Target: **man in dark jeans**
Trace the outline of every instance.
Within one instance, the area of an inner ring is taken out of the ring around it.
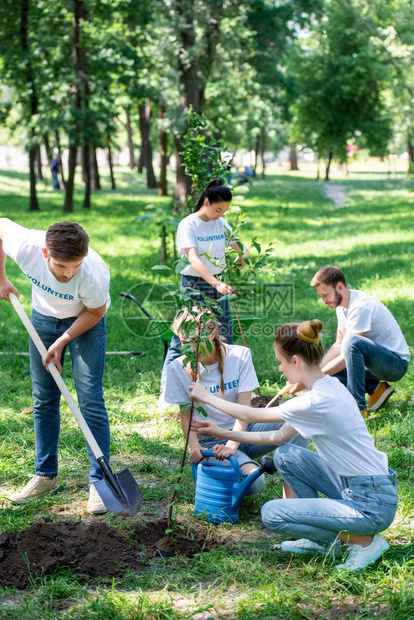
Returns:
[[[49,353],[44,361],[30,339],[30,364],[34,401],[35,448],[35,475],[23,489],[9,495],[11,501],[21,504],[57,490],[60,391],[46,367],[52,361],[62,373],[65,351],[69,348],[78,400],[81,411],[105,457],[109,460],[110,442],[109,421],[104,401],[102,384],[106,343],[105,313],[110,303],[109,292],[110,270],[97,253],[89,247],[89,237],[77,223],[61,222],[50,226],[47,231],[27,229],[5,218],[0,218],[0,297],[9,302],[8,294],[12,292],[19,297],[19,293],[6,276],[6,256],[12,257],[32,284],[32,322]],[[87,511],[93,514],[108,512],[93,484],[104,477],[93,454],[87,444],[90,467],[89,481],[90,491]]]
[[[395,390],[388,382],[398,381],[405,375],[410,357],[408,346],[397,322],[391,312],[381,302],[364,292],[348,288],[344,273],[337,267],[329,265],[320,269],[309,283],[315,287],[323,302],[331,308],[336,309],[338,324],[336,341],[326,354],[321,365],[323,372],[337,377],[345,385],[355,398],[362,414],[366,418],[371,412],[375,412],[385,403]],[[370,396],[368,406],[365,399],[366,391]]]

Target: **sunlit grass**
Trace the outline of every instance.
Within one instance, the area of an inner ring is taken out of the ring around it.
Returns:
[[[25,594],[0,588],[0,618],[43,620],[49,618],[160,618],[210,618],[287,618],[346,617],[413,618],[414,553],[412,512],[414,508],[414,452],[413,375],[411,367],[379,420],[369,423],[377,446],[388,453],[391,467],[397,470],[400,482],[400,503],[397,518],[386,534],[392,546],[384,561],[357,576],[338,576],[323,558],[294,558],[271,550],[272,541],[260,528],[260,508],[265,501],[282,495],[280,478],[269,478],[263,493],[242,503],[239,526],[222,527],[234,543],[232,549],[223,548],[190,559],[181,557],[153,562],[144,573],[128,573],[113,583],[97,582],[87,586],[70,572],[37,580]],[[294,302],[287,315],[278,306],[267,307],[263,321],[271,327],[283,321],[319,317],[324,323],[325,344],[329,346],[335,337],[336,314],[321,304],[308,282],[319,267],[330,262],[343,268],[352,286],[366,291],[387,303],[402,327],[410,346],[414,341],[412,248],[414,239],[413,182],[405,180],[402,162],[396,178],[388,178],[386,161],[378,174],[373,167],[364,170],[363,164],[352,165],[349,178],[333,169],[333,182],[342,184],[348,202],[337,209],[324,193],[324,184],[314,181],[315,166],[308,164],[294,174],[275,166],[266,182],[255,181],[243,204],[249,220],[243,241],[248,244],[253,235],[265,243],[277,237],[281,242],[275,251],[276,269],[271,281],[294,286]],[[155,224],[133,222],[149,203],[165,200],[148,191],[138,173],[117,168],[118,189],[112,193],[104,176],[102,192],[93,192],[91,211],[82,209],[82,191],[77,189],[74,213],[69,215],[88,230],[92,245],[110,265],[112,305],[108,313],[108,351],[146,350],[146,356],[107,356],[104,384],[112,431],[112,450],[116,472],[128,465],[143,487],[144,506],[138,518],[151,520],[166,510],[183,444],[181,429],[174,415],[157,413],[156,406],[164,348],[160,338],[145,338],[129,331],[123,319],[121,291],[128,291],[140,282],[162,282],[161,277],[150,268],[160,262],[159,230]],[[0,302],[0,377],[0,531],[20,530],[41,517],[59,518],[61,508],[66,519],[86,518],[88,463],[81,434],[67,406],[63,405],[60,451],[60,492],[25,506],[11,506],[5,498],[5,490],[25,483],[33,470],[34,437],[32,416],[21,411],[32,404],[28,357],[13,355],[27,350],[27,335],[10,305]],[[29,213],[27,174],[0,171],[0,217],[10,217],[26,227],[41,228],[68,217],[61,212],[63,195],[38,183],[40,213]],[[247,336],[263,392],[273,394],[283,381],[275,367],[271,335]],[[30,288],[26,277],[8,260],[8,276],[21,292],[24,307],[30,311]],[[194,491],[190,469],[187,469],[180,494],[180,512],[191,518]],[[131,524],[112,514],[102,518],[115,527],[126,528]],[[73,393],[73,383],[68,358],[64,377]]]

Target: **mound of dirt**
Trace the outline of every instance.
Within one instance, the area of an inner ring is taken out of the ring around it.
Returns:
[[[139,525],[127,533],[121,532],[101,522],[95,522],[90,524],[65,521],[35,523],[25,530],[12,534],[5,533],[0,536],[0,583],[4,585],[24,589],[28,587],[31,580],[43,574],[51,574],[61,567],[69,567],[73,573],[84,576],[85,580],[96,577],[111,578],[128,570],[138,571],[148,564],[148,558],[169,557],[176,554],[190,556],[202,551],[207,551],[222,543],[202,526],[190,529],[187,525],[183,530],[179,526],[173,536],[166,536],[167,520],[158,520]]]
[[[267,404],[272,400],[273,396],[267,396],[261,395],[263,396],[257,396],[253,397],[251,402],[251,406],[257,408],[266,407]],[[277,406],[278,402],[274,402],[276,403],[273,403],[273,406]]]

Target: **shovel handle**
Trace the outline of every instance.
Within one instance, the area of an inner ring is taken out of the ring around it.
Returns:
[[[265,408],[271,407],[274,403],[278,404],[278,400],[287,393],[288,388],[292,386],[289,384],[285,386],[271,399],[271,401],[265,405]]]
[[[102,450],[101,450],[84,418],[55,365],[51,361],[47,367],[56,383],[60,391],[63,395],[94,455],[97,460],[103,456]],[[26,313],[15,294],[10,292],[8,296],[15,310],[19,316],[30,336],[43,360],[47,357],[47,351],[41,339]]]

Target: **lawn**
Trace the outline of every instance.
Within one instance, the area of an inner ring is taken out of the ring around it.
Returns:
[[[378,420],[368,423],[378,448],[385,450],[399,478],[399,509],[394,523],[384,535],[392,546],[383,561],[357,575],[337,575],[328,561],[318,557],[292,557],[272,548],[281,539],[269,535],[260,524],[260,507],[266,500],[281,496],[281,478],[269,476],[261,495],[243,501],[239,525],[210,527],[230,542],[204,554],[151,559],[143,571],[128,571],[113,579],[87,579],[67,569],[32,580],[29,589],[22,591],[0,586],[0,618],[15,619],[83,618],[100,619],[186,619],[355,618],[414,618],[414,548],[413,531],[414,425],[413,372],[411,366]],[[167,316],[159,298],[166,285],[165,277],[150,268],[160,262],[159,228],[154,221],[133,221],[144,214],[146,205],[167,201],[148,191],[135,172],[117,169],[118,190],[104,189],[93,194],[91,210],[81,209],[82,193],[77,193],[73,218],[89,232],[91,244],[111,267],[111,307],[107,315],[108,351],[145,351],[145,355],[107,355],[104,385],[112,432],[113,470],[129,467],[143,489],[144,503],[136,518],[126,520],[111,514],[94,518],[86,513],[88,464],[83,438],[66,404],[62,406],[59,491],[25,506],[12,506],[5,497],[7,490],[26,483],[33,472],[34,440],[32,416],[24,410],[32,405],[26,333],[10,304],[0,303],[0,533],[18,531],[45,519],[106,523],[129,535],[135,526],[166,515],[184,442],[174,410],[160,414],[156,406],[164,347],[159,335],[146,333],[148,327],[132,302],[124,299],[120,292],[132,292],[157,317]],[[264,394],[273,394],[284,384],[274,362],[272,335],[275,326],[286,321],[320,317],[324,324],[324,342],[328,347],[334,339],[336,325],[335,312],[322,305],[308,282],[319,267],[329,263],[342,267],[352,287],[367,291],[385,303],[395,315],[411,348],[414,338],[412,315],[414,291],[412,254],[414,235],[413,184],[400,173],[389,178],[386,168],[361,163],[352,168],[349,177],[339,176],[330,183],[340,182],[347,196],[346,204],[337,208],[324,195],[324,184],[313,180],[311,168],[291,174],[280,167],[271,171],[266,181],[254,181],[243,202],[236,200],[248,215],[243,241],[246,245],[255,235],[263,244],[277,238],[274,274],[259,276],[252,286],[262,292],[261,303],[247,309],[240,300],[242,312],[259,315],[260,323],[246,336]],[[27,227],[42,228],[63,219],[61,194],[39,183],[40,213],[28,213],[28,187],[25,173],[0,171],[0,217],[8,217]],[[193,523],[194,486],[188,465],[179,495],[178,513],[186,523]],[[30,310],[29,280],[8,260],[8,275],[20,291],[25,309]],[[64,377],[73,392],[70,364],[66,364]],[[103,186],[109,189],[109,180],[105,177]]]

